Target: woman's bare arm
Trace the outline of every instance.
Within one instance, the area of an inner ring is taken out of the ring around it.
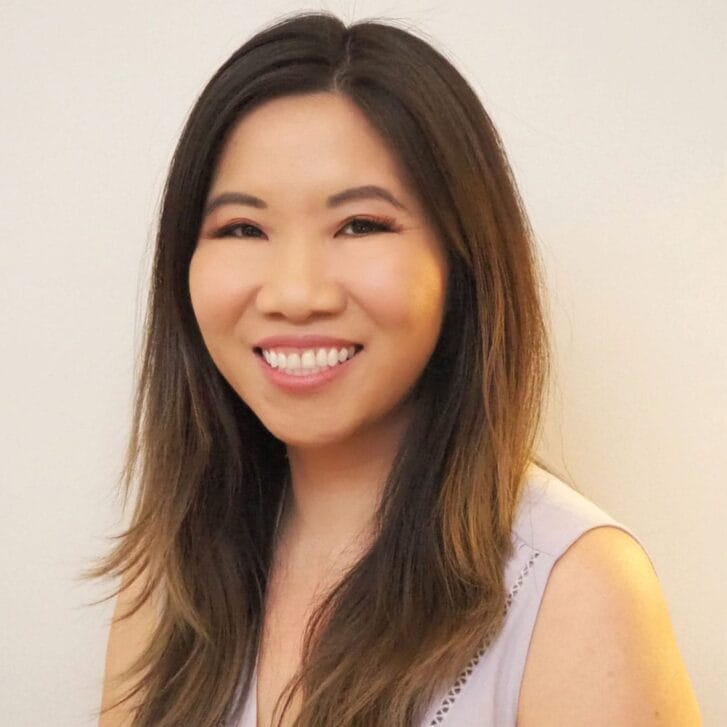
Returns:
[[[130,683],[118,684],[113,680],[133,663],[145,647],[151,637],[157,617],[157,604],[153,599],[148,600],[130,617],[120,621],[115,620],[122,614],[128,612],[131,605],[143,589],[144,581],[143,575],[118,594],[113,623],[110,628],[105,661],[105,671],[101,706],[102,710],[116,702],[129,689]],[[132,699],[102,714],[97,727],[128,727],[132,725],[134,712],[139,703],[140,695],[136,695]],[[124,579],[124,584],[128,584],[128,579]]]
[[[648,556],[631,536],[614,527],[599,527],[584,534],[555,565],[547,585],[532,637],[520,697],[518,727],[562,727],[614,725],[621,727],[701,727],[702,721],[697,699],[680,653],[663,593]]]

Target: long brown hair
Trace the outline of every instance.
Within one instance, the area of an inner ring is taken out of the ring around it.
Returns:
[[[408,185],[417,195],[450,258],[447,303],[440,339],[414,391],[417,413],[390,470],[377,518],[377,535],[369,549],[326,596],[306,630],[302,666],[283,698],[302,688],[303,706],[295,726],[401,726],[416,724],[435,695],[449,686],[480,646],[499,632],[505,615],[504,564],[512,554],[511,531],[524,473],[532,457],[550,363],[539,273],[531,230],[498,134],[474,91],[441,52],[398,22],[361,21],[348,26],[330,13],[297,13],[267,27],[246,42],[215,72],[190,113],[171,163],[161,209],[131,434],[122,476],[125,507],[135,481],[138,488],[131,522],[111,551],[86,572],[88,578],[145,575],[146,586],[135,607],[160,592],[159,617],[154,636],[130,672],[138,678],[126,698],[144,695],[134,717],[136,727],[215,726],[238,715],[250,686],[259,637],[277,513],[287,472],[284,444],[267,431],[218,371],[204,346],[190,302],[188,271],[209,186],[225,137],[243,115],[267,100],[291,94],[330,92],[344,95],[359,107],[400,160]]]

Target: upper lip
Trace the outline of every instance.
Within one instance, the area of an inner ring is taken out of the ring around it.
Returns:
[[[255,347],[268,350],[278,347],[293,347],[302,349],[320,347],[347,347],[354,346],[358,347],[361,345],[347,339],[309,334],[296,336],[290,335],[280,335],[267,337],[258,341],[255,345]]]

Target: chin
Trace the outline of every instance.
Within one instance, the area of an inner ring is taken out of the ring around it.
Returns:
[[[264,427],[279,440],[289,447],[302,450],[323,448],[340,443],[355,435],[356,431],[355,427],[342,428],[339,421],[339,427],[331,427],[322,422],[319,428],[309,420],[301,433],[301,428],[297,423],[289,424],[282,423],[278,417],[276,421],[266,418],[259,417]]]

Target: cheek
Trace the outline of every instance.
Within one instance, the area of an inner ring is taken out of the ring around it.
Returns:
[[[213,255],[203,249],[197,249],[192,257],[189,270],[189,287],[192,306],[202,334],[206,337],[218,331],[223,331],[235,322],[247,296],[243,283],[245,279],[238,269],[240,265],[222,255]]]
[[[384,258],[387,264],[368,266],[360,272],[358,287],[363,287],[367,308],[381,326],[386,329],[427,339],[437,337],[441,323],[446,289],[446,272],[435,256],[409,254],[396,258]]]

